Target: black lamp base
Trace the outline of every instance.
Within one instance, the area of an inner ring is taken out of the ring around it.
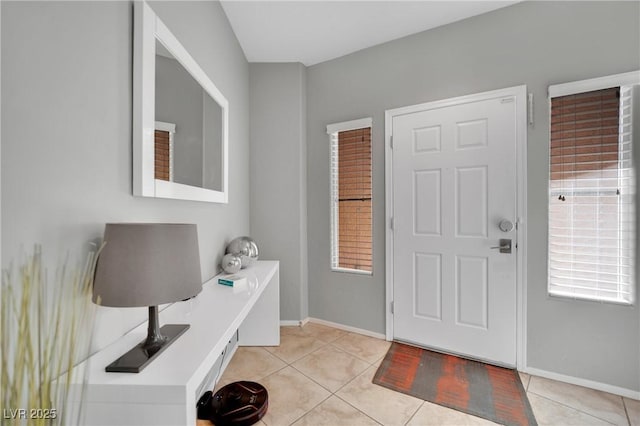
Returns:
[[[159,330],[164,339],[160,343],[149,346],[146,340],[140,343],[115,361],[106,367],[106,372],[140,373],[146,366],[171,344],[190,327],[188,324],[171,324],[162,326]]]

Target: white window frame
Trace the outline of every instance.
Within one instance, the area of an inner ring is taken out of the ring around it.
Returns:
[[[630,98],[638,99],[640,96],[634,96],[633,92],[640,90],[640,70],[630,72],[602,77],[572,82],[562,84],[550,85],[548,89],[548,98],[549,126],[551,123],[551,102],[552,98],[577,94],[587,92],[600,90],[618,86],[621,88],[633,86]],[[551,281],[548,276],[547,288],[548,296],[553,297],[594,301],[604,303],[608,303],[633,306],[636,302],[636,289],[637,285],[635,271],[631,272],[635,275],[631,278],[630,289],[630,293],[626,299],[618,295],[617,299],[575,294],[565,293],[551,289]],[[621,102],[620,124],[619,135],[623,134],[623,126],[635,125],[636,128],[631,131],[640,134],[640,127],[637,122],[634,122],[634,117],[637,113],[630,112],[623,121],[622,103]],[[547,247],[547,272],[549,275],[551,258],[549,248]],[[633,206],[637,209],[637,189]],[[633,257],[637,248],[637,240],[634,242]],[[549,127],[549,144],[551,139],[551,128]],[[632,169],[637,170],[637,165],[634,164]],[[640,105],[635,105],[635,108],[640,108]],[[550,199],[548,199],[547,204],[549,206]],[[549,161],[551,161],[551,157],[549,153]]]
[[[339,254],[338,252],[339,242],[338,187],[339,182],[337,165],[338,147],[338,135],[340,132],[365,128],[372,128],[372,117],[365,118],[326,125],[326,131],[330,138],[330,196],[331,226],[330,231],[331,235],[330,248],[330,253],[331,271],[338,272],[344,272],[365,275],[372,275],[373,271],[373,264],[372,271],[367,271],[355,269],[339,267]],[[372,207],[373,205],[373,193],[372,195]]]

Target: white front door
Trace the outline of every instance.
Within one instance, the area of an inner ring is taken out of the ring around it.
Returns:
[[[416,112],[392,114],[393,268],[393,295],[394,301],[393,334],[395,339],[443,351],[510,366],[516,366],[516,295],[517,193],[516,156],[517,116],[517,93],[523,95],[521,87],[519,92],[499,91],[421,105]]]

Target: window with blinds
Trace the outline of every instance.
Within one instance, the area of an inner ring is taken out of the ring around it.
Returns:
[[[155,130],[155,147],[154,151],[155,173],[155,179],[170,181],[170,131]]]
[[[549,203],[548,266],[548,291],[552,295],[628,304],[634,303],[635,277],[635,203],[634,172],[632,161],[632,86],[617,86],[584,91],[588,84],[550,86],[551,113]],[[603,84],[602,79],[597,79],[596,87]],[[574,93],[574,87],[581,91]]]
[[[327,130],[330,136],[331,152],[331,264],[332,270],[352,272],[371,273],[372,269],[372,191],[371,176],[372,168],[371,145],[371,125],[370,118],[328,126]]]
[[[155,179],[167,181],[174,181],[174,145],[175,125],[176,124],[156,121],[155,123],[154,144],[154,175]]]

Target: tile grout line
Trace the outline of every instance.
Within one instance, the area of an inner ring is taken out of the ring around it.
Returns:
[[[369,368],[374,365],[370,365],[360,373],[356,375],[350,380],[347,382],[334,393],[335,396],[353,408],[360,413],[361,413],[375,422],[380,425],[383,424],[377,421],[377,420],[355,406],[348,401],[336,394],[361,376],[365,374]]]
[[[291,425],[298,421],[333,396],[337,398],[345,403],[354,409],[359,413],[370,419],[381,426],[382,424],[372,417],[366,413],[362,411],[347,401],[340,397],[337,393],[349,384],[365,373],[374,364],[370,364],[361,372],[357,374],[340,387],[335,392],[325,388],[324,386],[317,382],[311,377],[308,376],[303,372],[297,369],[295,366],[291,365],[290,366],[303,375],[326,390],[330,393],[328,397],[323,400],[315,406],[309,410],[303,415],[290,424]],[[339,350],[352,356],[353,355],[336,347]]]
[[[312,351],[293,361],[290,362],[282,360],[288,365],[282,368],[290,367],[323,389],[328,391],[329,395],[299,417],[293,420],[289,425],[290,426],[294,424],[303,418],[307,415],[312,411],[323,403],[333,395],[333,393],[322,385],[295,367],[293,364],[294,363],[305,358],[310,355],[331,344],[323,341],[313,336],[308,336],[313,338],[315,342],[316,341],[323,343],[323,345]]]
[[[409,424],[417,414],[420,409],[425,405],[426,401],[427,400],[423,400],[416,410],[407,421],[407,422],[404,423],[405,426]]]
[[[357,379],[365,374],[370,367],[375,367],[376,362],[381,361],[384,357],[370,364],[365,370],[358,374],[346,383],[339,389],[335,392],[335,396],[346,403],[360,413],[369,418],[376,423],[380,425],[384,424],[378,421],[367,413],[361,410],[352,404],[348,401],[336,394],[346,387],[351,383]],[[416,414],[414,413],[412,417]],[[376,384],[372,382],[372,384]]]
[[[334,391],[327,389],[322,385],[292,365],[291,366],[303,375],[330,392],[329,396],[302,416],[301,418],[307,415],[314,409],[333,396],[334,396],[348,405],[361,414],[370,419],[378,425],[383,425],[368,414],[362,411],[338,395],[338,392],[346,387],[351,383],[364,374],[372,367],[376,367],[384,358],[386,354],[372,362],[366,360],[342,347],[336,345],[335,342],[348,335],[348,331],[344,335],[339,337],[327,343],[323,348],[329,345],[335,349],[367,364],[367,367],[361,372],[357,374],[337,389]],[[299,359],[302,359],[311,354],[311,353]],[[416,414],[418,410],[413,414],[411,418]],[[316,340],[320,340],[317,337]]]
[[[328,389],[323,385],[308,375],[291,364],[291,365],[288,366],[294,369],[294,370],[313,382],[314,383],[331,394],[333,394],[333,392],[329,389]]]
[[[528,392],[529,385],[531,381],[531,375],[527,375],[527,377],[526,386],[523,385],[523,387],[525,391],[525,393]],[[518,372],[519,377],[522,382],[522,377],[520,376],[520,372]]]
[[[315,352],[323,348],[329,344],[316,338],[313,338],[314,340],[319,342],[323,345],[319,347],[289,362],[289,361],[279,356],[275,353],[268,351],[269,352],[288,365],[290,365]],[[313,336],[308,336],[311,337]]]
[[[329,343],[321,348],[320,348],[296,360],[295,362],[299,361],[308,356],[329,345],[333,346],[337,350],[342,352],[358,360],[368,364],[366,368],[362,372],[358,373],[353,377],[346,382],[335,391],[332,391],[305,373],[294,366],[293,363],[286,365],[290,366],[301,374],[309,379],[324,389],[331,393],[331,395],[334,395],[346,386],[357,378],[364,374],[369,368],[375,366],[375,362],[373,363],[369,363],[344,350]]]
[[[335,345],[332,342],[331,344],[332,346],[338,350],[339,350],[361,361],[366,363],[370,366],[371,366],[377,361],[375,361],[372,363],[365,359],[345,349]]]
[[[306,334],[305,337],[310,337],[316,342],[321,343],[321,346],[291,361],[287,360],[275,353],[263,348],[267,353],[282,361],[285,365],[263,378],[269,377],[279,372],[288,367],[290,367],[297,372],[329,393],[327,397],[323,399],[310,409],[292,421],[289,425],[293,425],[294,423],[299,421],[333,396],[344,402],[362,415],[379,425],[383,425],[372,417],[339,396],[337,393],[368,371],[372,367],[379,368],[379,365],[386,355],[386,350],[384,355],[372,361],[367,360],[356,354],[335,344],[335,343],[349,334],[346,331],[345,334],[329,341],[323,340],[310,334]],[[316,380],[294,366],[293,364],[327,347],[330,346],[334,349],[364,363],[366,366],[363,371],[357,374],[341,386],[334,392],[317,382]],[[410,417],[409,421],[413,418],[423,404],[423,402]],[[293,339],[301,336],[292,335]]]
[[[366,370],[358,374],[347,382],[334,392],[325,388],[325,387],[315,381],[315,380],[296,368],[292,364],[291,367],[295,369],[303,375],[329,392],[329,396],[320,402],[300,417],[290,424],[293,424],[308,414],[320,405],[326,401],[333,396],[337,398],[345,403],[354,409],[358,412],[367,417],[378,424],[381,424],[370,416],[336,394],[346,386],[360,376],[366,372]]]
[[[608,424],[609,424],[616,425],[610,421],[586,412],[584,411],[568,405],[561,402],[547,397],[539,394],[535,392],[528,391],[527,393],[530,393],[546,400],[562,406],[583,414],[588,416],[602,421]],[[533,411],[533,406],[532,409]]]
[[[631,426],[631,420],[625,399],[626,398],[622,397],[622,401],[623,407],[624,408],[627,419],[627,422],[629,426]]]
[[[333,394],[329,393],[329,395],[314,406],[310,409],[308,410],[299,417],[292,421],[289,425],[290,426],[294,424],[306,416],[319,406],[329,399]]]
[[[289,425],[293,425],[329,399],[333,396],[344,402],[363,415],[380,425],[380,423],[370,416],[337,395],[338,392],[366,372],[371,367],[375,366],[375,364],[381,360],[377,360],[371,363],[344,349],[333,344],[336,341],[345,336],[341,336],[328,342],[324,341],[313,336],[308,336],[324,344],[322,346],[312,351],[293,361],[289,362],[268,351],[271,354],[282,360],[286,365],[277,371],[280,371],[286,367],[290,367],[322,388],[329,392],[329,395],[299,417],[293,420]],[[328,389],[314,379],[303,372],[294,366],[293,363],[301,360],[326,347],[331,346],[335,349],[367,364],[367,367],[360,373],[356,375],[345,383],[335,391]]]
[[[366,413],[362,411],[349,402],[339,396],[339,395],[335,394],[333,395],[354,409],[358,412],[362,414],[366,417],[370,419],[379,425],[383,424],[377,421],[377,420]],[[356,378],[352,379],[355,380],[355,379]]]
[[[288,422],[288,426],[292,425],[304,417],[321,404],[325,401],[332,395],[331,392],[299,370],[294,366],[292,364],[297,361],[324,347],[324,346],[319,348],[289,363],[289,362],[268,351],[270,354],[275,356],[279,359],[285,363],[285,365],[267,376],[263,377],[263,379],[271,376],[291,366],[291,368],[322,388],[329,392],[329,396],[323,399],[317,404],[289,423]],[[261,420],[264,422],[264,419]]]

